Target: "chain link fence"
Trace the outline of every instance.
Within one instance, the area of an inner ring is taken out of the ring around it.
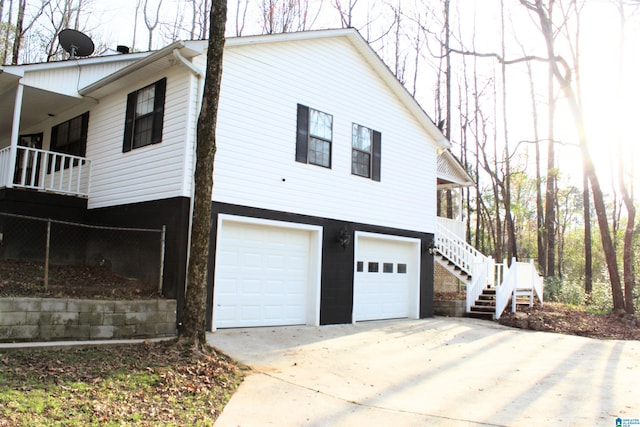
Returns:
[[[166,229],[153,229],[110,227],[85,224],[12,214],[0,213],[0,262],[24,262],[25,268],[37,269],[41,276],[40,281],[46,290],[49,284],[50,273],[53,269],[59,270],[63,267],[75,267],[106,271],[122,277],[122,281],[136,279],[148,286],[156,286],[160,294],[162,287]]]

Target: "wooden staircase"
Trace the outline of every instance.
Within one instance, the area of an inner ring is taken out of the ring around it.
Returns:
[[[451,274],[464,283],[467,284],[471,281],[472,277],[471,272],[464,270],[439,252],[434,255],[436,261]]]
[[[536,295],[539,302],[543,303],[543,280],[537,273],[534,263],[518,262],[514,257],[509,265],[506,260],[500,264],[496,264],[493,259],[484,255],[439,223],[432,253],[436,262],[465,284],[467,297],[466,304],[467,315],[471,317],[493,320],[498,319],[507,307],[511,306],[513,312],[520,305],[533,306]]]
[[[467,312],[467,317],[491,320],[495,320],[496,306],[496,288],[485,288],[471,307],[471,311]],[[520,292],[516,289],[515,294],[515,301],[516,307],[532,307],[536,302],[536,298],[530,291]],[[513,299],[507,304],[507,308],[512,307]]]
[[[496,288],[485,288],[471,307],[471,310],[467,314],[468,317],[490,320],[495,320],[496,302]]]

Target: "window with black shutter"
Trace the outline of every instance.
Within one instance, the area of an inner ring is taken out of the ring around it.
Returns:
[[[162,139],[164,112],[166,85],[166,77],[155,83],[128,94],[127,101],[125,123],[125,129],[123,145],[123,152],[153,144],[161,143]]]
[[[332,115],[298,104],[297,111],[296,161],[331,168],[331,160],[333,129],[333,119]]]
[[[380,181],[381,151],[381,133],[360,125],[354,123],[352,126],[352,174],[373,179],[371,180]]]

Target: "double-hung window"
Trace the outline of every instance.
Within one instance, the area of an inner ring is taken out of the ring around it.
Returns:
[[[162,141],[164,110],[166,86],[166,77],[155,83],[128,94],[127,100],[125,126],[125,131],[123,145],[123,152],[153,144],[156,144]]]
[[[380,181],[381,151],[381,133],[354,123],[352,126],[352,155],[351,168],[352,174],[373,179],[371,180]]]
[[[332,115],[298,104],[297,119],[296,161],[331,168],[332,141],[333,135],[333,119]]]
[[[86,155],[86,147],[89,116],[89,112],[86,113],[54,126],[51,131],[51,143],[50,145],[51,151],[83,157]],[[57,171],[62,167],[65,169],[69,168],[69,158],[65,159],[64,165],[61,165],[60,158],[56,158],[54,169]],[[73,161],[73,166],[77,166],[78,160]],[[51,166],[49,163],[48,167],[49,171]]]

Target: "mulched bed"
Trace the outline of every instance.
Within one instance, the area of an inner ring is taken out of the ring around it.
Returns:
[[[49,283],[46,290],[44,286],[44,265],[38,262],[19,260],[0,260],[0,297],[39,297],[93,299],[146,299],[159,298],[163,296],[158,293],[157,284],[149,284],[138,279],[124,277],[115,273],[104,267],[90,266],[51,265],[49,269]]]
[[[519,308],[517,313],[506,312],[501,316],[499,323],[512,327],[583,336],[592,338],[605,339],[634,340],[640,339],[640,318],[627,314],[601,314],[591,313],[581,308],[576,308],[556,303],[545,303],[543,307],[537,306],[523,309]]]

